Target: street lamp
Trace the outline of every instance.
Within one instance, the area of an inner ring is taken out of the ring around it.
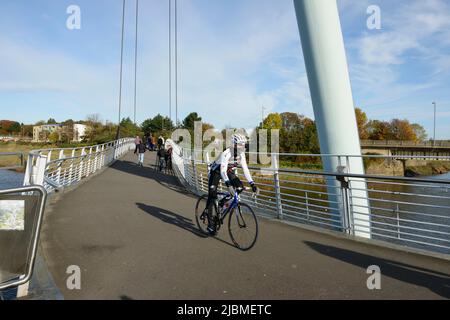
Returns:
[[[436,130],[436,102],[432,102],[432,103],[434,106],[434,122],[433,137],[433,147],[435,146]]]

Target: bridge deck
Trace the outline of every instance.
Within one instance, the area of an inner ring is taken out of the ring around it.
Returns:
[[[369,245],[305,230],[275,221],[260,218],[260,237],[255,247],[247,252],[241,252],[231,245],[227,232],[222,231],[218,239],[200,237],[196,230],[193,209],[196,199],[182,188],[173,177],[162,175],[149,168],[154,161],[154,154],[146,153],[146,168],[136,167],[134,155],[130,154],[78,188],[64,195],[47,214],[42,239],[43,254],[56,283],[66,299],[275,299],[346,298],[364,299],[379,298],[450,298],[449,263],[441,260]],[[66,267],[77,264],[82,269],[81,290],[66,290]],[[366,268],[375,263],[382,271],[381,290],[368,290]]]

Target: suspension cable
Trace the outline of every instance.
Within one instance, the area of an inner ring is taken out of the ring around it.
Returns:
[[[119,92],[119,101],[118,124],[116,136],[116,140],[120,138],[120,132],[121,112],[122,92],[122,88],[123,68],[123,61],[124,41],[124,37],[125,17],[125,4],[126,0],[123,0],[122,21],[122,27],[121,44],[121,48],[120,67],[120,71]]]
[[[138,15],[139,9],[139,0],[136,0],[136,20],[135,39],[135,60],[134,89],[134,122],[136,125],[136,113],[137,93],[137,67],[138,61],[137,63],[138,55],[138,21],[139,13]]]
[[[172,119],[172,0],[169,0],[169,57],[168,55],[169,61],[169,117],[171,121]]]
[[[178,128],[178,19],[177,0],[173,0],[175,1],[175,97],[176,117],[176,125]]]

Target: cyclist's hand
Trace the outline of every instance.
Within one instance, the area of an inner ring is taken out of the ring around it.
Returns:
[[[257,193],[258,189],[254,182],[250,183],[253,193]]]

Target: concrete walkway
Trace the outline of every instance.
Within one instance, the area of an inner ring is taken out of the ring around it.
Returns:
[[[146,168],[135,166],[135,156],[130,154],[81,186],[63,196],[46,215],[42,238],[43,255],[57,285],[66,299],[348,299],[391,299],[395,298],[416,299],[450,298],[450,264],[446,261],[360,243],[295,227],[275,221],[260,218],[260,236],[253,250],[244,253],[232,246],[226,229],[222,229],[219,238],[204,238],[198,234],[194,216],[195,197],[187,193],[177,182],[175,178],[155,172],[151,167],[154,162],[154,153],[146,153]],[[74,264],[81,268],[81,290],[67,290],[66,285],[66,268]],[[366,284],[368,276],[366,270],[369,265],[377,265],[382,269],[381,290],[368,290]]]

